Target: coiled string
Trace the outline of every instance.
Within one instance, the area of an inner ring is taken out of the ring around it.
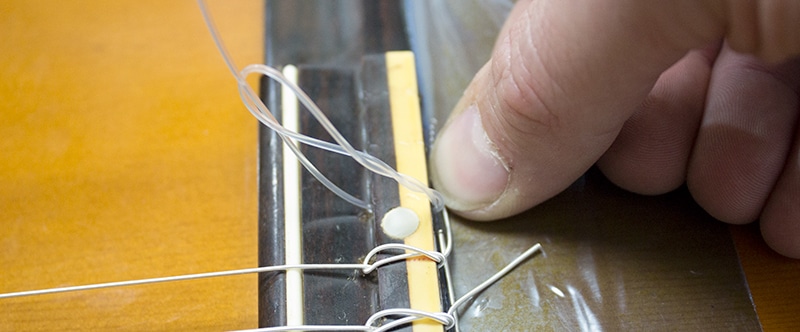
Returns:
[[[252,64],[245,67],[241,72],[237,72],[236,68],[222,41],[203,0],[197,0],[198,4],[210,33],[230,72],[236,79],[241,99],[250,113],[263,124],[273,130],[290,146],[292,151],[304,167],[327,188],[350,203],[369,210],[368,204],[346,192],[327,179],[294,145],[294,141],[311,146],[351,157],[362,166],[374,173],[393,179],[403,186],[413,191],[423,193],[427,196],[436,212],[444,210],[444,200],[441,194],[414,178],[398,172],[389,165],[365,152],[356,150],[341,134],[319,108],[304,91],[285,77],[279,70],[262,64]],[[289,88],[303,105],[331,136],[336,144],[324,141],[288,130],[282,126],[246,81],[246,77],[255,73],[264,75]]]
[[[423,257],[435,262],[444,270],[451,298],[453,294],[448,262],[453,246],[452,228],[441,194],[411,177],[398,172],[379,159],[364,152],[356,150],[337,130],[312,100],[297,86],[284,77],[280,71],[265,65],[250,65],[238,72],[220,38],[203,0],[197,1],[214,41],[230,71],[236,79],[241,97],[249,112],[261,122],[276,132],[287,144],[304,167],[325,186],[348,202],[365,209],[370,209],[366,202],[349,194],[331,182],[299,151],[294,142],[298,142],[321,149],[351,157],[368,170],[393,179],[408,189],[426,194],[435,211],[443,213],[444,227],[438,231],[440,247],[439,251],[429,251],[402,244],[382,244],[371,250],[360,263],[314,264],[299,264],[271,266],[124,281],[26,291],[0,294],[0,299],[18,297],[157,283],[245,274],[294,270],[356,270],[367,276],[382,266],[414,258]],[[541,245],[535,244],[491,277],[454,302],[447,312],[428,312],[407,308],[394,308],[382,310],[374,314],[362,325],[309,325],[270,327],[243,331],[371,331],[378,332],[387,331],[420,320],[435,321],[447,329],[454,328],[458,331],[458,310],[472,298],[502,278],[523,262],[541,250]],[[327,142],[288,130],[281,125],[244,79],[251,74],[264,75],[289,88],[298,99],[322,125],[336,143]],[[381,252],[395,254],[370,262]]]
[[[373,332],[390,331],[395,328],[419,320],[430,320],[442,324],[445,329],[455,328],[458,332],[457,318],[459,309],[474,297],[495,283],[533,255],[541,251],[541,244],[535,244],[495,274],[455,301],[447,312],[427,312],[411,309],[402,308],[386,309],[373,314],[364,325],[306,325],[269,327],[254,329],[242,330],[238,332],[246,331],[251,332],[269,332],[302,330],[307,331],[368,331]],[[411,249],[418,252],[417,254],[409,253],[411,257],[423,255],[437,262],[442,266],[447,266],[446,258],[442,253]],[[385,259],[385,263],[376,262],[370,266],[375,268],[393,261],[400,255]]]
[[[444,210],[444,232],[447,236],[439,251],[429,251],[401,244],[385,244],[376,247],[369,252],[361,263],[307,264],[281,265],[203,273],[115,282],[55,288],[0,294],[0,299],[8,298],[49,294],[158,283],[256,273],[286,271],[292,269],[311,271],[316,270],[358,270],[365,276],[374,272],[382,266],[409,259],[423,257],[437,263],[439,267],[447,271],[448,257],[452,251],[451,228],[449,217]],[[447,312],[427,312],[404,308],[385,309],[372,315],[364,325],[308,325],[269,327],[242,331],[262,331],[266,332],[303,330],[308,331],[372,331],[376,332],[389,331],[397,327],[419,320],[430,320],[440,323],[447,329],[455,327],[458,332],[458,310],[475,296],[502,278],[526,260],[541,251],[541,244],[535,244],[495,274],[455,301]],[[390,253],[398,251],[402,252],[370,263],[380,252]]]

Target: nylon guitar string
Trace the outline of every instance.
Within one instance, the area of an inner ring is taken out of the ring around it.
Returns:
[[[279,71],[271,67],[259,64],[246,66],[239,74],[221,39],[204,1],[198,0],[198,4],[210,33],[227,66],[237,81],[240,95],[248,111],[262,123],[276,131],[304,167],[325,186],[345,200],[361,208],[370,209],[367,203],[347,193],[327,179],[298,149],[295,142],[305,144],[351,157],[367,169],[377,174],[391,178],[411,190],[423,193],[428,197],[434,210],[443,214],[444,228],[437,231],[441,251],[429,251],[402,244],[383,244],[372,249],[360,263],[314,264],[291,264],[143,279],[16,292],[0,294],[0,299],[107,288],[256,273],[296,270],[360,270],[365,277],[382,266],[407,259],[423,257],[435,262],[444,271],[448,292],[454,297],[447,258],[452,253],[453,241],[452,230],[441,194],[409,176],[399,173],[382,161],[364,152],[356,150],[337,130],[312,100],[295,84],[290,81]],[[535,244],[494,275],[455,301],[447,312],[428,312],[407,308],[391,308],[376,312],[362,325],[302,325],[262,328],[242,331],[291,331],[295,330],[318,331],[388,331],[418,320],[434,321],[449,329],[458,330],[458,310],[472,298],[502,278],[517,266],[541,250],[540,244]],[[254,73],[265,75],[289,89],[320,123],[336,142],[336,144],[320,140],[286,129],[280,124],[247,83],[245,77]],[[372,261],[379,252],[392,252],[396,255]]]
[[[307,170],[324,185],[339,196],[352,204],[369,209],[362,201],[347,193],[331,182],[314,167],[297,148],[294,141],[349,156],[367,169],[377,174],[391,178],[411,190],[426,194],[435,210],[444,214],[445,230],[439,230],[440,243],[446,241],[439,261],[428,254],[434,253],[408,246],[387,244],[376,247],[392,246],[418,252],[415,254],[404,254],[386,259],[385,262],[407,259],[422,254],[438,262],[440,267],[444,266],[445,277],[451,298],[453,298],[453,290],[447,259],[452,250],[452,231],[442,195],[416,179],[398,172],[379,159],[361,151],[355,150],[352,146],[338,131],[314,102],[293,82],[276,69],[262,64],[250,64],[237,74],[235,65],[219,35],[204,0],[197,0],[210,33],[228,68],[237,81],[240,95],[247,109],[263,124],[276,131]],[[279,123],[246,81],[246,77],[254,73],[265,75],[290,90],[339,145],[337,145],[287,130]],[[432,319],[458,331],[457,316],[458,309],[474,296],[490,286],[534,254],[541,250],[540,244],[535,244],[497,273],[454,302],[447,313],[431,313],[427,315],[414,314],[413,309],[389,309],[393,310],[411,310],[394,313],[407,316],[373,331],[388,331],[392,328],[419,319]],[[364,329],[372,331],[376,315],[382,317],[386,310],[374,314],[363,326],[316,326],[303,325],[302,329],[321,331],[327,330],[334,331],[353,329],[358,330]],[[272,327],[249,331],[288,331],[299,327]],[[448,319],[438,319],[442,315]]]

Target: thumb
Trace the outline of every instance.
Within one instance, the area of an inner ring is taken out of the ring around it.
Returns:
[[[434,185],[444,194],[451,209],[466,217],[478,220],[496,219],[518,213],[552,197],[567,187],[593,164],[611,144],[625,121],[645,97],[661,73],[691,49],[711,43],[724,35],[723,9],[710,6],[708,2],[690,0],[665,2],[621,1],[519,1],[500,35],[491,59],[475,76],[434,145],[432,156]]]

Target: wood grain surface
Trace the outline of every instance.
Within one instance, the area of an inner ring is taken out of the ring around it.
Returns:
[[[800,260],[795,260],[784,257],[771,250],[761,238],[759,229],[757,224],[742,226],[731,226],[731,230],[756,309],[764,331],[795,331],[800,330],[800,278]]]
[[[3,1],[0,5],[0,101],[0,157],[0,292],[5,292],[250,267],[256,266],[257,124],[239,102],[236,86],[215,48],[194,1],[135,1]],[[254,275],[0,300],[0,331],[46,330],[221,330],[257,327],[257,281]],[[250,1],[212,1],[210,7],[224,36],[240,65],[262,61],[262,2]]]

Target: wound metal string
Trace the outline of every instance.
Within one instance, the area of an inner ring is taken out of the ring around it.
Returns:
[[[381,266],[416,257],[425,257],[437,263],[440,267],[447,266],[447,258],[452,250],[452,234],[450,220],[445,209],[444,214],[444,229],[439,232],[447,234],[446,244],[440,244],[442,252],[429,251],[402,244],[386,244],[375,247],[365,257],[362,263],[356,264],[339,263],[335,264],[302,264],[280,265],[211,272],[162,277],[103,283],[15,292],[0,294],[0,299],[70,292],[94,290],[98,289],[160,283],[219,277],[266,272],[280,272],[292,269],[307,270],[359,270],[366,275],[371,273]],[[408,251],[398,256],[391,256],[369,263],[379,252],[388,252],[397,250]]]
[[[387,245],[377,247],[371,251],[362,264],[300,264],[280,265],[202,273],[163,277],[103,283],[25,291],[0,294],[0,299],[18,297],[90,290],[118,287],[149,284],[200,279],[247,274],[269,272],[283,272],[294,269],[299,270],[360,270],[364,276],[375,271],[378,267],[399,261],[394,255],[371,263],[368,262],[378,253],[390,251],[394,249],[404,249],[414,252],[401,255],[404,259],[424,256],[438,263],[443,263],[446,259],[441,253],[431,252],[416,248],[406,246],[400,247]]]
[[[541,245],[537,243],[521,254],[492,276],[455,301],[447,312],[425,312],[417,310],[404,308],[386,309],[373,314],[364,325],[309,325],[268,327],[255,329],[241,330],[236,332],[269,332],[303,330],[308,331],[367,331],[376,332],[389,331],[397,327],[419,320],[431,320],[442,324],[445,329],[453,328],[459,332],[457,314],[460,308],[474,297],[488,288],[535,254],[541,252]],[[386,321],[381,325],[377,325],[387,317],[401,317],[391,321]],[[441,264],[447,266],[446,258]]]
[[[338,131],[314,102],[295,84],[286,78],[280,71],[266,65],[250,65],[238,72],[219,35],[203,0],[197,0],[209,31],[228,68],[236,79],[240,95],[248,111],[262,123],[276,132],[287,144],[300,163],[315,177],[329,189],[353,205],[369,209],[366,202],[347,193],[325,177],[296,147],[297,142],[332,152],[350,156],[365,168],[377,174],[391,178],[409,189],[426,194],[434,209],[443,213],[444,223],[443,228],[438,230],[439,251],[429,251],[402,244],[385,244],[377,246],[366,255],[362,263],[344,264],[291,264],[143,279],[44,289],[0,294],[0,299],[49,294],[189,280],[268,272],[285,272],[289,270],[355,270],[367,275],[383,266],[421,256],[437,263],[439,268],[444,270],[451,299],[453,294],[448,262],[453,246],[452,228],[441,194],[409,176],[400,173],[379,159],[364,152],[356,150]],[[511,262],[505,267],[454,302],[447,312],[427,312],[406,308],[385,309],[375,313],[362,325],[303,325],[261,328],[245,331],[293,331],[297,330],[316,331],[387,331],[420,320],[435,321],[445,327],[458,329],[457,316],[459,309],[475,296],[502,278],[529,258],[541,250],[541,246],[536,244]],[[282,126],[244,79],[251,74],[264,75],[288,88],[297,99],[322,125],[336,143],[324,141],[289,130]],[[395,253],[382,259],[374,260],[380,252]]]

